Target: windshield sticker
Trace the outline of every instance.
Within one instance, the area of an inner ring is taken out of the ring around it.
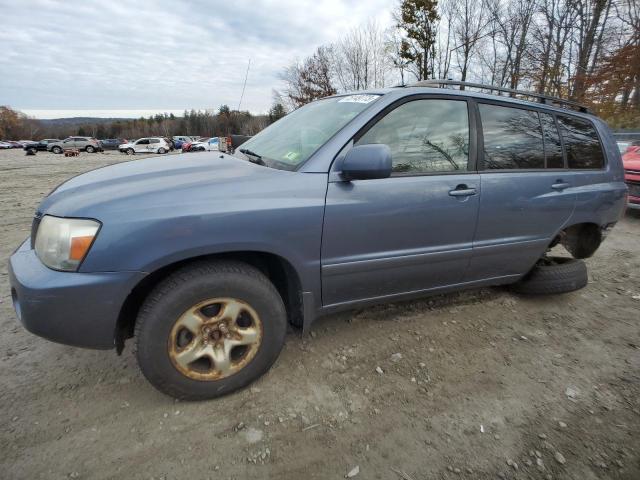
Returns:
[[[290,161],[293,162],[297,160],[299,158],[300,154],[299,152],[291,151],[284,155],[284,157],[285,159]]]
[[[348,102],[349,103],[369,103],[377,99],[379,95],[358,94],[346,96],[339,100],[338,103]]]

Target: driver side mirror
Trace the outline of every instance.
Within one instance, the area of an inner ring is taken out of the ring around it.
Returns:
[[[362,180],[387,178],[391,175],[392,169],[392,163],[391,152],[388,146],[384,144],[369,144],[355,146],[347,152],[342,164],[342,175],[344,179],[348,181],[355,180]]]

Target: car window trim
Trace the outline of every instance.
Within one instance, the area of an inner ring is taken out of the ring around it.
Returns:
[[[340,150],[332,162],[331,172],[333,170],[337,158],[341,155],[346,153],[350,148],[375,125],[389,113],[404,104],[412,101],[425,100],[451,100],[466,103],[469,135],[469,150],[466,170],[416,173],[411,173],[393,172],[389,178],[397,178],[426,176],[443,175],[455,175],[472,174],[477,172],[477,140],[476,119],[473,113],[474,98],[455,95],[439,94],[427,94],[419,93],[402,97],[388,105],[378,112],[359,130],[352,137]]]

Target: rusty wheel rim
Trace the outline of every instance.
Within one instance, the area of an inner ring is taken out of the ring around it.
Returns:
[[[259,316],[251,306],[235,298],[213,298],[199,303],[190,308],[177,319],[170,333],[168,343],[168,354],[175,368],[184,375],[195,380],[212,381],[223,379],[235,374],[244,368],[256,356],[262,340],[263,327]]]

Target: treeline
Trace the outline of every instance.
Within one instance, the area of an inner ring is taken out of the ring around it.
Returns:
[[[205,111],[185,111],[181,117],[166,113],[132,120],[122,119],[111,121],[88,121],[79,123],[66,121],[55,122],[33,119],[8,107],[0,107],[0,139],[20,139],[65,138],[72,135],[89,136],[101,139],[108,138],[138,138],[148,136],[163,136],[170,137],[176,135],[203,136],[224,136],[232,134],[254,135],[274,121],[286,114],[283,106],[275,104],[267,115],[254,115],[247,111],[235,111],[223,104],[216,113]]]
[[[276,99],[292,109],[318,98],[340,92],[405,84],[424,79],[452,79],[534,91],[585,103],[615,127],[640,128],[640,1],[631,0],[401,0],[393,12],[394,26],[384,31],[372,22],[352,30],[335,43],[321,46],[309,57],[294,62],[282,74],[286,87],[273,93]]]

